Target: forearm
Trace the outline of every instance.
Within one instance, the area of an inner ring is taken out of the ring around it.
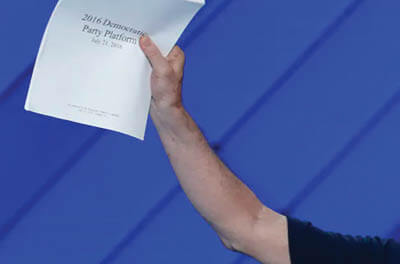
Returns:
[[[150,113],[170,161],[183,189],[195,207],[217,232],[224,243],[228,248],[242,252],[254,257],[264,263],[274,263],[285,264],[289,263],[286,218],[263,205],[245,184],[240,181],[224,164],[211,149],[202,133],[190,116],[182,107],[181,92],[185,57],[183,51],[176,46],[165,59],[149,37],[141,37],[140,46],[149,60],[153,68],[151,79],[152,96]]]
[[[181,107],[176,107],[165,109],[161,109],[153,105],[151,115],[154,123],[158,131],[166,152],[183,189],[193,204],[200,213],[214,228],[228,246],[235,247],[235,244],[241,244],[244,236],[243,233],[249,233],[253,223],[256,223],[261,214],[265,212],[265,208],[257,198],[224,164],[217,156],[209,146],[206,140],[197,126],[188,113]]]

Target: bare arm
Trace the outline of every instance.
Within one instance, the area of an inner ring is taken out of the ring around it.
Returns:
[[[227,248],[247,254],[264,263],[290,264],[289,255],[286,217],[275,212],[263,205],[250,189],[244,184],[229,170],[208,145],[207,141],[193,120],[183,107],[181,100],[181,85],[183,73],[184,59],[183,51],[179,47],[175,47],[165,59],[148,36],[140,40],[141,47],[153,66],[153,70],[151,82],[152,98],[150,113],[170,161],[181,185],[186,194],[195,207],[217,233]]]

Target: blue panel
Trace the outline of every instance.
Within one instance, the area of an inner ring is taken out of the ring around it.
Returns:
[[[159,141],[154,127],[150,126],[148,135],[145,144],[130,137],[112,133],[106,133],[87,155],[66,175],[61,184],[57,185],[37,206],[32,212],[23,219],[16,230],[3,242],[0,263],[24,263],[31,261],[38,263],[95,263],[100,261],[125,235],[167,191],[169,187],[174,185],[176,181]],[[22,246],[25,254],[18,254]]]
[[[24,111],[23,107],[27,90],[28,78],[26,78],[13,95],[12,95],[2,104],[0,104],[0,119],[2,123],[0,131],[0,144],[1,148],[0,155],[1,166],[0,189],[0,240],[3,235],[3,224],[15,214],[17,210],[27,203],[43,184],[45,184],[52,177],[64,173],[58,169],[64,168],[65,163],[76,155],[78,150],[88,139],[94,135],[97,129],[69,122],[44,117]]]
[[[238,256],[225,249],[216,234],[194,209],[182,192],[161,215],[151,224],[146,232],[138,237],[130,245],[120,256],[114,263],[122,264],[135,263],[189,263],[193,264],[212,263],[230,263]]]
[[[21,1],[2,1],[1,6],[1,21],[4,26],[0,27],[0,34],[2,37],[2,41],[0,41],[0,94],[3,92],[7,85],[11,83],[20,72],[35,59],[43,33],[45,29],[48,20],[56,2],[55,0],[47,0],[33,1],[23,0]]]
[[[222,155],[236,172],[248,183],[265,202],[275,208],[280,209],[286,207],[292,198],[316,175],[321,171],[348,142],[380,107],[390,98],[396,89],[395,84],[399,79],[397,70],[400,66],[400,38],[393,35],[400,20],[395,7],[400,7],[400,3],[396,1],[375,2],[367,1],[340,31],[281,89],[278,95],[253,116],[249,123],[241,130],[225,148]]]
[[[295,216],[310,220],[316,225],[325,229],[358,235],[375,235],[386,236],[390,234],[394,227],[400,223],[400,204],[398,200],[400,181],[399,175],[400,169],[399,159],[400,155],[400,101],[394,112],[388,115],[380,126],[374,130],[356,150],[340,165],[332,176],[318,188],[316,192],[299,207]]]
[[[246,1],[232,1],[210,25],[186,50],[187,56],[187,64],[183,92],[185,105],[204,131],[209,139],[213,141],[218,140],[226,129],[267,89],[295,60],[323,31],[344,9],[351,1],[350,0],[328,1],[309,0],[305,1],[274,1],[248,0]]]

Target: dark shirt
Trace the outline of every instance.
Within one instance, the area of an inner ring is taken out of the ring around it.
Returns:
[[[312,263],[324,264],[400,264],[400,244],[392,239],[384,239],[377,237],[364,236],[366,237],[345,235],[337,233],[327,232],[315,227],[309,222],[304,222],[294,218],[288,217],[289,242],[290,256],[292,264],[314,264]]]

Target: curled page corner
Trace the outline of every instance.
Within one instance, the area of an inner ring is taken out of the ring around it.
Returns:
[[[139,139],[144,140],[151,99],[151,89],[150,84],[151,66],[138,45],[140,36],[145,32],[152,36],[161,50],[166,52],[172,48],[189,23],[202,6],[189,4],[185,1],[145,0],[121,0],[117,1],[101,0],[59,0],[53,12],[43,37],[35,65],[25,105],[25,110],[52,117],[119,132]],[[204,1],[191,0],[197,4]]]
[[[204,5],[206,2],[205,0],[186,0],[186,1],[195,3]]]
[[[205,0],[185,0],[185,1],[199,4],[204,5],[205,4]]]

